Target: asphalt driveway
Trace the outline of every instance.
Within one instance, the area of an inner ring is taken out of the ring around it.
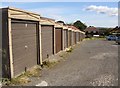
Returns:
[[[117,86],[118,84],[118,45],[114,43],[116,42],[111,41],[101,40],[86,40],[77,45],[70,55],[63,61],[57,64],[57,65],[50,69],[43,70],[42,73],[42,77],[41,77],[37,79],[33,79],[35,80],[27,85],[50,86]]]

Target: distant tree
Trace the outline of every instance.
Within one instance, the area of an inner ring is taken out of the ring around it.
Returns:
[[[81,30],[82,31],[84,31],[85,30],[87,26],[79,20],[77,20],[74,24],[73,22],[73,26],[74,26]]]
[[[113,29],[110,28],[99,28],[99,34],[101,35],[105,35],[103,36],[109,35],[111,30]]]

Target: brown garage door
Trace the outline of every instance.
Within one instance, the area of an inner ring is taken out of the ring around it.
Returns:
[[[74,32],[74,41],[76,45],[76,32]]]
[[[72,31],[69,30],[68,37],[69,42],[68,40],[69,43],[69,46],[73,45],[72,44]]]
[[[64,31],[64,48],[65,50],[68,46],[68,30],[66,28]]]
[[[53,37],[54,31],[53,33],[54,26],[42,25],[41,28],[41,38],[42,42],[41,40],[42,46],[42,59],[46,59],[47,58],[51,55],[52,55],[54,51],[52,50],[54,50],[53,46],[54,44],[53,39],[54,41],[54,35]]]
[[[68,43],[69,45],[68,40],[68,30],[66,30],[66,39],[67,47],[68,49]]]
[[[75,39],[74,32],[72,32],[72,45],[76,44],[75,43]]]
[[[58,28],[56,28],[55,31],[55,39],[56,49],[56,53],[57,53],[62,50],[62,29]]]
[[[80,32],[80,34],[80,42],[82,37],[81,34]]]
[[[79,42],[79,32],[77,32],[77,42]]]
[[[24,71],[25,71],[25,69],[29,68],[37,64],[37,50],[36,45],[37,47],[36,40],[36,28],[37,24],[32,22],[26,21],[17,21],[13,20],[11,25],[12,27],[12,41],[13,47],[12,45],[13,55],[13,60],[14,70],[14,74],[15,76],[19,74]]]
[[[80,40],[80,31],[79,33],[79,42]]]

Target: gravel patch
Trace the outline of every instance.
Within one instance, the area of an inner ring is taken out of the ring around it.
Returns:
[[[115,79],[114,75],[110,75],[104,74],[106,75],[101,75],[101,76],[95,79],[91,82],[89,83],[93,86],[114,86],[114,83]],[[117,78],[116,80],[118,80]]]

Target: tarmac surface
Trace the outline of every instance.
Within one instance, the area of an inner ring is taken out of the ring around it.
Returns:
[[[42,77],[35,79],[37,78],[33,78],[33,80],[31,83],[27,84],[28,86],[32,85],[33,86],[117,86],[118,84],[118,49],[119,45],[117,45],[114,41],[100,40],[85,40],[75,46],[73,51],[70,54],[64,61],[62,61],[53,67],[49,69],[43,69],[42,73]]]

